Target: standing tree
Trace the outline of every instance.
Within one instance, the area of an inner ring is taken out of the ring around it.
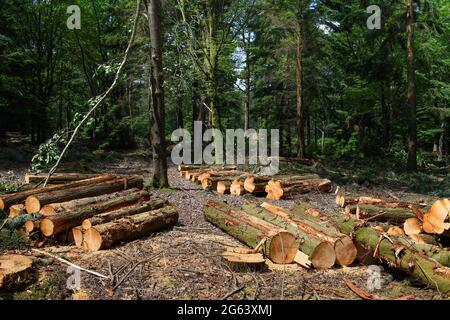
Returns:
[[[408,136],[407,140],[408,146],[408,152],[407,167],[408,171],[416,171],[417,169],[416,145],[417,139],[417,130],[416,107],[415,71],[414,64],[414,46],[413,41],[414,31],[413,27],[414,21],[414,0],[407,0],[407,19],[406,23],[407,45],[407,57],[408,79],[407,104],[409,110],[408,125]]]
[[[150,82],[150,92],[149,103],[151,118],[151,137],[153,149],[153,171],[152,186],[158,188],[164,188],[169,186],[167,174],[167,161],[166,152],[165,129],[165,112],[163,78],[162,55],[161,20],[161,0],[146,0],[146,6],[148,14],[149,34],[151,43],[150,48],[151,71]]]

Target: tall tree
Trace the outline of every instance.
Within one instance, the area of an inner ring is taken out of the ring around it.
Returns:
[[[163,78],[163,68],[162,55],[163,45],[161,33],[161,16],[162,12],[160,0],[147,0],[146,4],[148,13],[149,33],[151,43],[150,48],[151,73],[150,82],[150,109],[152,118],[151,127],[151,138],[153,150],[153,175],[152,182],[153,187],[160,188],[168,187],[166,146],[165,135],[165,110]]]
[[[408,146],[408,150],[407,169],[410,171],[417,171],[417,152],[416,148],[417,140],[417,130],[416,107],[415,69],[414,64],[414,43],[413,39],[414,35],[414,0],[407,0],[407,19],[406,23],[407,45],[407,57],[408,89],[407,93],[408,119],[408,136],[407,140]]]

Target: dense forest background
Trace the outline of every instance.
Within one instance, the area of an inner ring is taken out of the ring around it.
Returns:
[[[195,120],[204,121],[205,127],[226,128],[264,128],[281,130],[281,155],[302,157],[319,156],[332,159],[359,159],[397,168],[415,170],[415,159],[420,169],[431,163],[448,163],[450,101],[449,68],[450,4],[444,0],[405,1],[289,0],[209,0],[201,1],[165,0],[161,9],[166,120],[165,132],[168,141],[173,130],[181,127],[191,129]],[[28,135],[33,144],[40,145],[41,156],[34,159],[34,165],[39,168],[54,163],[63,142],[100,95],[110,86],[129,40],[135,2],[128,0],[1,0],[0,5],[0,136],[12,131]],[[82,131],[81,140],[92,149],[150,148],[149,82],[151,69],[149,46],[147,11],[142,10],[135,45],[118,86]],[[67,7],[74,4],[81,8],[81,30],[69,30]],[[366,23],[371,15],[365,9],[374,3],[381,8],[381,29],[370,30]]]

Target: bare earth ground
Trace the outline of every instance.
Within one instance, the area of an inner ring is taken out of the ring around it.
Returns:
[[[345,268],[335,268],[327,271],[307,270],[297,265],[281,266],[272,266],[265,272],[234,272],[221,262],[219,255],[223,245],[243,245],[204,220],[201,207],[208,198],[224,200],[232,205],[239,206],[247,202],[264,202],[264,198],[222,196],[203,190],[198,186],[179,177],[174,165],[168,170],[172,189],[151,192],[167,200],[177,207],[180,217],[178,225],[172,230],[155,234],[150,237],[127,243],[110,250],[93,253],[70,246],[45,246],[42,250],[56,254],[78,265],[105,275],[115,274],[115,282],[82,272],[80,290],[68,290],[66,284],[68,277],[67,266],[54,259],[41,256],[35,261],[38,267],[37,282],[22,292],[2,296],[8,299],[192,299],[291,299],[295,300],[344,299],[361,299],[344,284],[344,278],[351,280],[361,289],[366,290],[370,274],[367,266],[356,265]],[[383,267],[381,289],[374,292],[379,298],[394,299],[406,296],[410,299],[440,299],[438,292],[420,285],[405,275]],[[141,172],[147,179],[150,175],[150,161],[142,155],[130,154],[120,160],[86,163],[90,168],[99,172]],[[311,193],[275,203],[289,209],[297,200],[307,200],[323,209],[326,214],[337,216],[342,213],[334,204],[334,194]],[[339,187],[341,189],[373,195],[396,196],[402,199],[419,196],[407,192],[349,185]],[[29,167],[28,163],[0,161],[0,178],[4,178],[7,171],[13,170],[20,179]],[[27,250],[20,253],[37,255]]]

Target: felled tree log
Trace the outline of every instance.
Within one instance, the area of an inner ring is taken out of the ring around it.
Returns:
[[[1,227],[4,223],[4,228],[12,230],[18,230],[22,228],[27,221],[31,220],[35,220],[43,218],[43,215],[39,214],[23,214],[13,218],[8,218],[5,220],[0,220],[0,225]]]
[[[23,203],[27,197],[38,194],[46,193],[78,187],[83,186],[87,186],[93,184],[103,183],[103,182],[112,180],[117,178],[117,176],[111,175],[104,175],[102,176],[85,180],[77,181],[60,185],[50,186],[32,189],[11,194],[5,195],[0,195],[0,211],[8,210],[10,206],[17,204]]]
[[[317,236],[312,229],[307,231],[303,228],[299,228],[297,224],[292,221],[287,220],[280,216],[272,213],[264,208],[258,207],[252,204],[242,206],[242,210],[247,214],[271,223],[287,231],[292,234],[297,238],[298,248],[299,250],[308,256],[313,266],[317,269],[329,269],[336,263],[336,255],[332,244],[326,239],[322,239]]]
[[[352,238],[340,232],[337,227],[333,225],[330,221],[322,221],[319,216],[314,216],[306,212],[318,210],[306,203],[298,204],[292,212],[268,203],[263,203],[261,206],[273,215],[279,217],[299,229],[324,241],[328,241],[333,247],[335,254],[337,263],[342,266],[347,266],[353,263],[356,257],[356,248],[352,240]]]
[[[246,172],[233,170],[219,171],[214,171],[213,170],[205,172],[198,176],[197,180],[198,181],[196,182],[201,184],[204,179],[213,178],[226,178],[224,179],[230,178],[230,179],[234,177],[234,178],[242,176],[243,177],[248,175]]]
[[[244,183],[244,187],[247,192],[252,193],[264,193],[266,192],[265,188],[267,184],[270,180],[276,179],[281,180],[285,179],[296,180],[321,179],[317,174],[304,174],[306,175],[288,176],[278,176],[275,178],[272,176],[250,176],[245,179]]]
[[[97,225],[87,230],[84,236],[84,242],[86,245],[87,249],[94,251],[111,248],[113,246],[123,242],[127,242],[147,236],[152,233],[172,227],[177,223],[179,217],[178,213],[174,207],[167,206],[167,207],[153,211],[142,213],[104,224]]]
[[[287,232],[272,224],[250,215],[243,211],[235,209],[220,201],[215,201],[210,199],[206,203],[203,208],[205,219],[218,227],[230,235],[252,248],[258,247],[264,241],[262,245],[262,253],[275,263],[284,264],[292,263],[298,250],[295,237],[291,233]]]
[[[48,204],[68,201],[76,199],[91,197],[107,194],[123,190],[135,188],[142,189],[143,185],[143,178],[138,176],[134,176],[127,178],[119,178],[114,180],[101,183],[84,186],[51,192],[37,194],[26,198],[25,206],[28,213],[38,213],[44,205]]]
[[[241,196],[245,194],[244,182],[243,179],[234,179],[230,186],[230,194],[234,196]]]
[[[48,204],[42,207],[40,213],[44,215],[51,215],[64,212],[71,211],[78,208],[93,204],[128,195],[139,192],[139,189],[135,188],[129,189],[123,191],[112,193],[99,196],[79,199],[77,199],[65,202]]]
[[[387,222],[402,223],[406,220],[410,218],[415,218],[416,216],[411,210],[399,207],[398,208],[382,207],[373,205],[357,204],[356,215],[357,219],[365,220]]]
[[[235,179],[240,178],[242,177],[238,175],[237,176],[233,175],[231,176],[226,176],[214,177],[204,178],[201,183],[203,189],[206,190],[217,190],[217,186],[219,182],[228,182],[231,184]]]
[[[367,250],[377,253],[375,255],[378,259],[386,262],[391,266],[399,269],[413,276],[421,282],[434,288],[445,294],[450,293],[450,268],[443,266],[433,259],[419,252],[415,248],[406,246],[397,239],[388,239],[384,237],[376,231],[370,228],[361,228],[355,232],[355,241]]]
[[[230,193],[231,182],[229,181],[220,181],[217,183],[217,187],[216,189],[218,193],[223,195],[229,193]]]
[[[359,196],[355,195],[348,194],[348,195],[341,194],[337,194],[336,197],[336,204],[341,207],[344,208],[350,205],[354,205],[358,204],[359,200]]]
[[[106,223],[126,217],[154,210],[159,209],[167,205],[167,201],[160,199],[153,199],[141,204],[136,205],[105,213],[96,215],[95,216],[85,220],[82,223],[82,228],[85,230],[97,225]]]
[[[274,200],[279,200],[289,195],[309,192],[314,191],[329,192],[331,189],[331,181],[327,179],[312,179],[310,180],[270,180],[266,186],[267,198]]]
[[[50,178],[48,182],[55,185],[70,182],[89,179],[101,176],[101,174],[92,174],[70,173],[54,173]],[[43,182],[47,178],[47,174],[33,174],[27,173],[25,176],[25,184],[35,183],[39,183]]]
[[[30,280],[29,277],[32,270],[33,263],[31,259],[27,257],[20,255],[4,255],[0,257],[0,289],[12,290],[25,284]]]
[[[252,193],[265,193],[265,188],[268,182],[272,178],[264,177],[258,177],[250,176],[245,179],[244,184],[244,188],[247,192]]]
[[[82,207],[78,210],[68,212],[50,216],[43,219],[40,224],[40,229],[43,235],[47,237],[50,237],[56,234],[72,229],[72,228],[80,225],[83,221],[92,217],[97,214],[115,210],[141,202],[148,200],[149,194],[145,191],[139,191],[139,192],[94,204],[90,206]]]
[[[12,218],[16,217],[20,215],[25,214],[27,213],[23,204],[17,204],[19,205],[14,205],[10,207],[9,212],[9,217]]]

